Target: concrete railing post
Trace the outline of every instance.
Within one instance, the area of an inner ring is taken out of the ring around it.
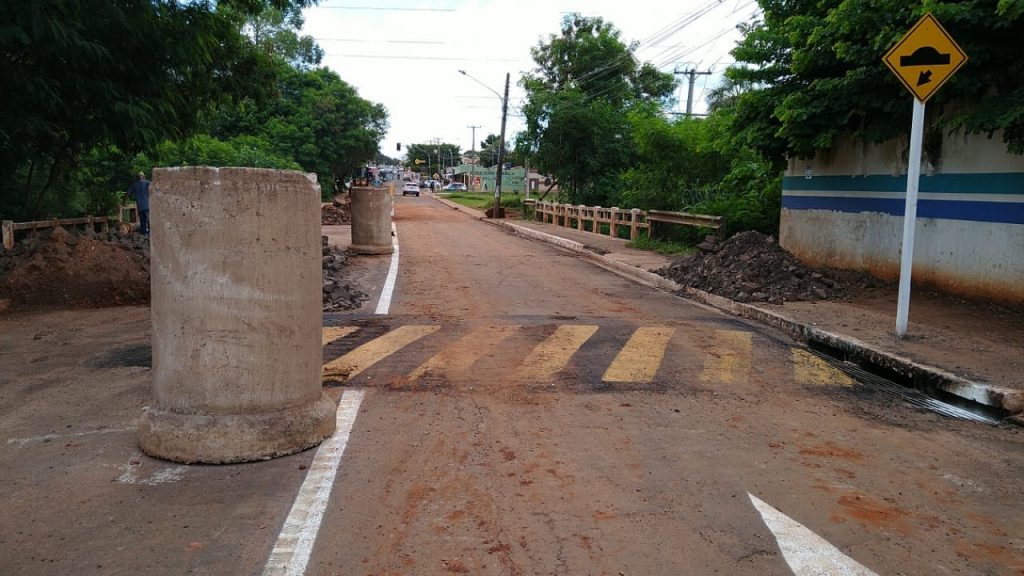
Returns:
[[[292,171],[240,168],[183,167],[154,169],[151,202],[153,404],[144,409],[139,425],[140,445],[147,454],[175,461],[221,463],[266,459],[295,452],[318,444],[335,430],[335,403],[322,391],[320,191],[314,176]]]
[[[14,222],[10,220],[3,220],[0,224],[0,237],[2,237],[2,243],[4,250],[12,250],[14,246]]]
[[[636,208],[630,210],[630,240],[636,240],[638,235],[638,226],[640,214],[640,210]]]

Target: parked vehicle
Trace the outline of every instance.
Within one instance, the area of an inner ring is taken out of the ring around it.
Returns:
[[[408,194],[419,196],[420,188],[415,182],[406,182],[403,184],[402,195],[405,196]]]
[[[467,189],[466,185],[461,183],[453,182],[443,187],[443,191],[466,191]]]

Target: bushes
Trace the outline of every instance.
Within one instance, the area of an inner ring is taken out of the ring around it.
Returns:
[[[137,164],[148,165],[140,168],[148,172],[154,166],[168,166],[199,165],[220,167],[225,166],[234,166],[301,170],[300,165],[291,159],[274,154],[270,143],[255,136],[239,136],[226,140],[219,140],[208,135],[199,135],[180,142],[166,141],[156,146],[152,159],[142,156],[136,159]]]
[[[770,235],[777,234],[781,208],[782,172],[774,170],[768,163],[748,160],[737,160],[729,173],[714,189],[709,191],[708,197],[693,205],[691,212],[722,216],[725,222],[725,235],[730,236],[740,231],[755,230]]]

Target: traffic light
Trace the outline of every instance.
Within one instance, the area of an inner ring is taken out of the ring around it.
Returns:
[[[396,147],[396,151],[401,151],[401,143],[397,143]]]

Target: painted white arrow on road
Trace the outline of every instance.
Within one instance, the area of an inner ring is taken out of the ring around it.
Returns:
[[[751,501],[760,514],[766,525],[775,537],[784,558],[795,576],[877,576],[877,574],[845,555],[831,544],[805,527],[754,496],[748,493]]]

